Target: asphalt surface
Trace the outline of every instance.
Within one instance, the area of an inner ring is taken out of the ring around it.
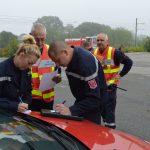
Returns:
[[[116,109],[116,118],[117,130],[120,130],[139,137],[146,140],[150,141],[150,53],[132,53],[127,55],[133,60],[133,66],[130,72],[126,76],[121,79],[121,83],[119,86],[122,88],[127,89],[127,91],[123,91],[118,89],[117,108]],[[62,82],[57,85],[56,88],[56,96],[55,103],[60,102],[64,100],[67,100],[66,105],[70,106],[74,103],[74,99],[75,100],[70,91],[67,79],[64,72],[62,74]]]
[[[134,63],[132,68],[130,72],[126,76],[121,79],[121,84],[119,85],[122,89],[123,88],[127,89],[127,91],[123,91],[118,89],[117,108],[116,109],[116,118],[117,130],[120,130],[125,132],[139,137],[146,140],[150,141],[150,53],[132,53],[127,55],[132,59]],[[64,100],[67,100],[66,105],[71,106],[74,102],[74,98],[71,93],[70,90],[67,79],[63,70],[62,75],[62,82],[56,85],[55,89],[56,91],[55,104]]]

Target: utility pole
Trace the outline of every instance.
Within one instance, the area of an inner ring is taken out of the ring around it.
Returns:
[[[137,31],[139,30],[138,27],[139,24],[145,24],[143,23],[138,23],[138,19],[136,18],[135,31],[135,48],[137,45]]]
[[[135,31],[135,48],[137,44],[137,18],[136,18]]]

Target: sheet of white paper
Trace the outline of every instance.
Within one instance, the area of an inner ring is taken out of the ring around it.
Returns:
[[[22,113],[26,114],[29,114],[33,111],[29,110],[27,110]]]
[[[53,77],[57,75],[57,71],[53,71],[55,72],[43,74],[42,78],[40,82],[39,90],[42,91],[44,91],[50,89],[54,87],[56,83],[52,80]]]

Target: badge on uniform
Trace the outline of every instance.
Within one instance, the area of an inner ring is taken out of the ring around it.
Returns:
[[[89,86],[91,89],[95,89],[97,86],[96,80],[95,79],[91,79],[93,80],[88,81]]]

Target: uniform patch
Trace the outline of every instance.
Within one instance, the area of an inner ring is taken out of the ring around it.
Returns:
[[[88,81],[89,86],[91,89],[95,89],[97,86],[96,80],[95,79],[91,79],[93,80]]]

